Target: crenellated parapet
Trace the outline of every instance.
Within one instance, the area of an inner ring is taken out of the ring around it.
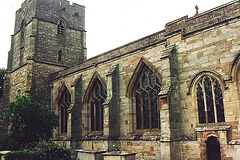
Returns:
[[[85,20],[84,22],[85,16],[85,7],[74,3],[71,5],[69,1],[65,0],[57,0],[59,1],[51,0],[52,1],[46,0],[27,0],[22,4],[20,9],[16,11],[16,20],[14,34],[15,34],[20,31],[22,21],[25,20],[27,24],[31,22],[33,18],[33,17],[47,22],[53,23],[57,23],[57,21],[61,18],[63,18],[66,22],[68,26],[69,27],[78,30],[84,30],[85,28]]]

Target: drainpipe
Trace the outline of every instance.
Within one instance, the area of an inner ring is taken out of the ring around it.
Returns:
[[[50,111],[52,111],[53,99],[53,86],[54,88],[53,82],[51,85],[50,83],[51,93],[51,98]]]

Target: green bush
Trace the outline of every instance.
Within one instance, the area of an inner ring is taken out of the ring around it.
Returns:
[[[28,149],[19,151],[13,151],[5,155],[5,160],[46,160],[71,160],[71,151],[63,146],[59,146],[53,142],[51,141],[41,141],[35,144],[30,144],[28,145]]]
[[[39,150],[34,151],[30,150],[24,150],[20,151],[13,151],[8,153],[4,156],[5,160],[42,160],[41,157],[42,153],[43,155],[42,151],[37,151]]]
[[[24,149],[27,144],[39,141],[39,139],[43,139],[48,140],[52,135],[53,128],[57,125],[57,118],[54,113],[50,111],[49,107],[40,101],[43,101],[41,97],[31,95],[27,97],[22,96],[18,96],[15,101],[9,103],[9,109],[5,116],[5,119],[10,127],[9,131],[4,139],[0,139],[0,144],[3,141],[8,143],[3,147],[4,149],[19,150]]]
[[[0,133],[0,151],[6,150],[10,150],[9,143],[9,138],[7,137],[9,137],[8,133]]]

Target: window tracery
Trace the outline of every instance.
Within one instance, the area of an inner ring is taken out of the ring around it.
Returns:
[[[221,86],[218,81],[214,78],[208,75],[204,75],[196,85],[197,85],[197,94],[196,92],[197,97],[198,113],[199,119],[199,123],[210,123],[225,122],[224,109],[223,100],[223,96]]]
[[[136,84],[136,88],[134,90],[135,97],[136,103],[136,115],[137,129],[150,129],[159,128],[159,117],[158,100],[157,95],[160,91],[161,85],[159,80],[150,68],[146,65],[144,65],[144,66]]]
[[[59,103],[60,109],[60,121],[61,133],[67,133],[67,123],[68,115],[67,110],[69,107],[71,103],[71,96],[68,90],[67,91],[66,87],[62,94],[62,96]]]
[[[91,124],[91,131],[102,131],[103,129],[103,104],[107,96],[106,88],[104,86],[98,78],[97,78],[94,85],[93,86],[92,90],[89,97],[89,101],[88,103],[90,106]]]

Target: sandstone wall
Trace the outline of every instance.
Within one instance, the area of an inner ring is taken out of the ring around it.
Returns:
[[[93,143],[96,149],[103,150],[109,150],[113,149],[112,145],[116,144],[120,145],[123,150],[130,152],[137,152],[137,158],[152,159],[206,159],[206,142],[209,136],[214,136],[218,138],[221,148],[221,157],[224,158],[236,159],[237,155],[239,134],[239,88],[238,80],[239,76],[238,63],[240,50],[239,45],[240,38],[239,21],[239,1],[233,1],[224,5],[190,18],[184,17],[166,24],[166,29],[92,58],[80,64],[59,72],[52,74],[51,79],[54,85],[53,92],[53,98],[54,108],[57,115],[59,114],[57,101],[62,84],[66,85],[72,97],[71,101],[73,108],[80,109],[76,112],[69,111],[68,125],[69,129],[66,136],[62,135],[56,130],[55,137],[62,138],[67,141],[70,138],[75,138],[75,142],[78,142],[78,147],[82,149],[90,149]],[[159,130],[150,130],[140,131],[136,130],[136,112],[134,106],[134,98],[129,94],[134,77],[141,71],[138,67],[142,63],[147,63],[161,75],[162,90],[159,94],[160,120],[161,126]],[[198,78],[205,74],[213,75],[219,82],[223,92],[224,104],[225,122],[212,124],[199,124],[195,84]],[[108,97],[104,104],[107,109],[105,109],[104,119],[105,127],[102,135],[94,135],[90,130],[89,107],[85,100],[85,95],[92,80],[97,72],[107,87],[108,93]],[[119,110],[119,116],[116,126],[119,126],[119,137],[109,137],[109,131],[111,130],[109,114],[115,110]],[[114,84],[118,86],[118,103],[111,103]],[[78,130],[73,130],[77,126],[70,125],[75,121],[79,121]],[[118,82],[113,82],[114,76],[118,77]],[[76,90],[77,84],[81,87]],[[75,116],[75,120],[71,118]]]

